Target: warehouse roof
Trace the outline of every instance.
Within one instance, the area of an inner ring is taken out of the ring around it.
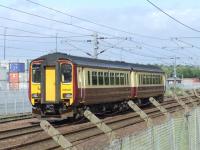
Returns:
[[[62,53],[56,52],[58,53],[53,53],[42,56],[34,60],[39,60],[43,59],[49,62],[55,62],[60,59],[67,59],[71,61],[75,64],[79,66],[97,67],[102,68],[106,68],[121,69],[132,70],[139,71],[143,71],[160,72],[164,72],[159,68],[161,67],[151,65],[147,65],[137,64],[129,63],[118,61],[112,61],[97,59],[90,58],[84,57],[74,56],[63,53]]]

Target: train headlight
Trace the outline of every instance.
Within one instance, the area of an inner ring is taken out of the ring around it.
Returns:
[[[71,98],[72,96],[72,94],[70,93],[65,93],[64,95],[63,93],[63,98]]]
[[[41,94],[35,93],[33,95],[32,93],[32,98],[40,98],[41,96]]]

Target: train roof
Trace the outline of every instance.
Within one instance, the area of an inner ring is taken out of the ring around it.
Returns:
[[[56,52],[57,53],[53,53],[42,56],[32,61],[39,60],[41,60],[42,59],[48,62],[55,62],[60,59],[67,59],[71,61],[75,64],[79,66],[85,66],[92,67],[105,68],[122,69],[128,70],[143,71],[153,72],[164,73],[161,69],[160,67],[152,65],[148,65],[138,64],[129,63],[118,61],[110,61],[106,60],[98,59],[83,57],[69,55],[64,53]]]

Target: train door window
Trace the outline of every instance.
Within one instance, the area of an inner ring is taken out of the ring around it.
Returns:
[[[94,72],[93,70],[92,75],[92,85],[97,85],[97,72]]]
[[[105,85],[109,85],[109,73],[108,72],[104,72],[104,81]]]
[[[124,85],[125,81],[125,77],[124,73],[120,73],[120,85]]]
[[[115,83],[114,73],[110,73],[110,85],[114,85]]]
[[[119,73],[115,73],[115,84],[118,85],[119,85]]]
[[[90,85],[90,71],[88,71],[88,85]]]
[[[64,83],[70,83],[72,80],[72,65],[70,64],[61,64],[61,81]]]
[[[32,82],[36,83],[40,83],[41,81],[41,65],[39,64],[33,64],[32,67]]]
[[[103,85],[103,72],[98,72],[98,81],[99,85]]]

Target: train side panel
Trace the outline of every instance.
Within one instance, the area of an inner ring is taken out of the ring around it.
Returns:
[[[129,71],[125,71],[121,70],[122,71],[114,70],[102,69],[86,68],[82,68],[80,67],[76,70],[78,70],[78,79],[78,98],[80,102],[86,104],[84,105],[105,103],[114,102],[130,99],[131,95],[131,89],[130,84]],[[110,76],[114,76],[112,77],[110,79]]]

